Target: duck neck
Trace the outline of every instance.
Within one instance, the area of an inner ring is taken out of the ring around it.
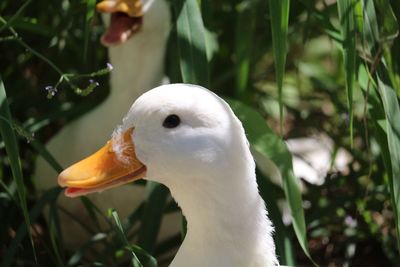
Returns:
[[[158,0],[153,2],[152,6],[146,12],[143,18],[143,24],[141,30],[132,36],[126,43],[113,47],[109,48],[109,55],[110,61],[114,68],[111,74],[111,86],[113,89],[110,93],[110,99],[115,99],[120,103],[128,103],[124,110],[132,103],[132,99],[135,99],[145,92],[161,84],[164,72],[164,59],[167,41],[170,29],[170,14],[169,7],[165,0]]]
[[[243,267],[247,266],[258,267],[266,267],[275,266],[277,262],[272,234],[273,229],[266,210],[264,202],[259,194],[254,169],[254,163],[251,156],[236,160],[236,164],[225,167],[207,177],[208,183],[204,183],[204,179],[196,177],[201,183],[180,188],[178,184],[170,186],[171,192],[182,209],[188,224],[186,237],[177,255],[171,265],[175,267],[186,266],[218,266]],[[220,182],[226,180],[225,184]]]

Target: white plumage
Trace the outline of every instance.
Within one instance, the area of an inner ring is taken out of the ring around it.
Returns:
[[[156,181],[166,185],[181,208],[188,221],[187,235],[170,267],[270,267],[278,265],[272,236],[273,228],[271,222],[268,218],[264,202],[258,192],[255,173],[255,164],[241,123],[234,114],[226,102],[208,90],[198,86],[182,84],[163,85],[142,95],[133,105],[114,136],[133,128],[133,132],[129,135],[134,146],[135,156],[146,168],[146,179]],[[93,181],[93,176],[86,177],[76,170],[88,165],[78,163],[64,171],[58,179],[61,186],[70,186],[77,181]],[[179,116],[180,123],[173,127],[166,127],[163,123],[169,115]],[[85,194],[85,190],[94,190],[92,185],[81,190],[81,194]],[[120,149],[116,146],[111,153],[119,153]],[[68,188],[67,192],[76,192],[77,188]],[[102,182],[101,191],[105,188]]]

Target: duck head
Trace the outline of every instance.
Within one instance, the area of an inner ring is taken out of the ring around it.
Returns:
[[[169,18],[164,14],[169,13],[168,6],[165,2],[165,0],[103,0],[96,5],[97,12],[98,11],[105,14],[109,14],[109,16],[104,16],[107,28],[101,39],[102,44],[108,47],[116,46],[124,43],[127,41],[137,33],[145,28],[162,28],[162,24],[169,24],[164,20]]]
[[[215,183],[209,177],[227,177],[223,173],[244,156],[254,168],[254,162],[249,154],[237,156],[237,146],[248,146],[240,121],[236,118],[228,105],[220,98],[206,89],[193,85],[173,84],[161,86],[146,93],[137,99],[124,119],[122,125],[118,126],[105,146],[91,156],[77,163],[63,171],[59,177],[59,185],[67,187],[66,195],[72,197],[100,191],[139,179],[144,178],[162,183],[171,188],[203,183]]]

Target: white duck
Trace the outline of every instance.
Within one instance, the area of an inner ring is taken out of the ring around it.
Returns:
[[[68,187],[65,192],[67,196],[73,197],[101,191],[141,178],[159,182],[166,185],[181,208],[188,221],[187,235],[176,256],[170,266],[175,267],[269,267],[278,265],[272,236],[273,226],[268,218],[264,202],[259,194],[255,174],[255,165],[243,127],[226,102],[208,90],[198,86],[183,84],[174,84],[161,86],[146,93],[137,99],[124,119],[123,124],[116,129],[111,140],[95,154],[75,164],[62,172],[58,180],[61,186]],[[102,128],[101,123],[94,127]]]
[[[76,158],[87,156],[98,148],[107,139],[115,124],[124,114],[134,100],[144,92],[162,83],[164,70],[164,59],[167,40],[170,28],[170,14],[169,7],[165,0],[106,0],[98,4],[98,9],[104,12],[112,13],[108,28],[102,39],[103,44],[109,46],[109,56],[114,69],[111,75],[111,89],[109,97],[91,112],[64,127],[47,145],[48,149],[63,167],[73,163]],[[111,207],[119,204],[118,212],[124,217],[128,215],[141,202],[145,195],[143,191],[133,186],[111,190],[103,194],[90,196],[91,200],[104,212]],[[64,213],[60,213],[60,220],[66,247],[74,249],[87,240],[88,234],[78,223],[68,217]],[[40,157],[36,165],[35,184],[39,192],[57,185],[56,172]],[[82,223],[90,225],[91,220],[80,200],[69,201],[64,197],[60,197],[59,205],[66,210],[74,214]],[[128,200],[133,206],[120,205]],[[95,122],[101,123],[101,127],[96,127]],[[140,16],[135,18],[130,16]]]

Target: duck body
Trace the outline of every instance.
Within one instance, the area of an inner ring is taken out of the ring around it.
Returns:
[[[113,66],[110,83],[112,88],[108,97],[92,111],[67,125],[54,137],[47,143],[47,148],[59,163],[63,166],[71,165],[78,158],[84,157],[92,153],[108,139],[115,126],[115,122],[121,118],[134,100],[143,93],[158,85],[162,84],[164,69],[164,59],[167,40],[170,28],[170,16],[168,4],[163,0],[156,0],[146,13],[141,30],[123,44],[109,48],[110,61]],[[59,215],[65,244],[67,248],[74,249],[80,246],[89,238],[89,234],[80,224],[81,222],[90,228],[95,225],[79,199],[71,200],[60,195],[58,205],[76,218],[80,223],[72,219],[62,211]],[[132,212],[145,196],[145,192],[134,186],[128,186],[89,196],[90,200],[105,213],[108,208],[117,205],[120,215],[123,219]],[[57,185],[57,173],[40,157],[36,163],[35,183],[37,190],[41,192]],[[128,200],[132,205],[128,207],[119,204]]]
[[[140,177],[165,184],[171,191],[187,220],[187,234],[176,256],[170,266],[175,267],[198,266],[221,267],[270,267],[278,265],[272,234],[273,230],[272,223],[268,218],[265,204],[258,191],[255,173],[255,164],[242,125],[226,102],[208,90],[198,86],[183,84],[163,85],[142,95],[133,105],[122,123],[113,134],[112,145],[114,153],[124,158],[130,152],[139,164],[140,175],[135,170],[131,176]],[[77,163],[59,175],[59,185],[71,187],[65,193],[70,196],[76,196],[107,189],[107,184],[103,181],[92,184],[97,178],[81,167],[90,165]],[[117,138],[122,133],[128,133],[130,128],[129,138],[135,148],[125,153]],[[172,124],[168,119],[172,116],[176,116]],[[114,180],[112,187],[117,185],[119,180]]]

